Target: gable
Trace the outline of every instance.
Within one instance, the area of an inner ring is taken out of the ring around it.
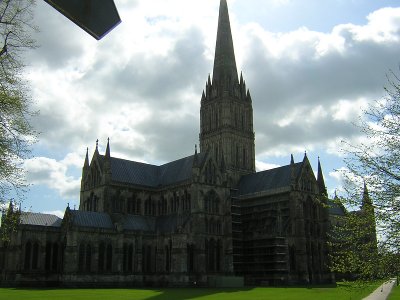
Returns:
[[[315,175],[307,157],[306,156],[302,163],[302,166],[299,173],[296,182],[297,186],[296,184],[297,189],[299,189],[305,191],[318,191],[317,181],[315,177]]]
[[[220,167],[218,167],[215,161],[212,157],[212,156],[206,154],[203,159],[200,165],[200,173],[202,180],[200,181],[210,184],[221,184],[221,172]]]

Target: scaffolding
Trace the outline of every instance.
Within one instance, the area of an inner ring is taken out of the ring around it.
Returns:
[[[245,283],[249,285],[275,285],[286,284],[288,281],[289,270],[288,263],[288,248],[286,236],[275,236],[266,233],[262,234],[262,227],[257,234],[250,232],[244,233],[243,229],[249,227],[243,226],[251,222],[256,222],[260,218],[259,214],[265,212],[265,210],[258,210],[248,214],[248,210],[244,215],[239,198],[232,197],[232,207],[231,205],[232,221],[233,259],[235,275],[245,277]]]

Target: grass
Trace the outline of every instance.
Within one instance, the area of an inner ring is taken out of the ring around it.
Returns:
[[[0,288],[0,300],[6,299],[9,300],[19,299],[28,300],[86,300],[101,300],[105,299],[118,300],[140,300],[144,299],[159,300],[179,300],[188,299],[221,300],[226,299],[230,300],[247,299],[263,299],[286,300],[296,299],[297,300],[318,300],[322,299],[327,300],[357,300],[363,298],[378,287],[379,283],[374,283],[360,288],[350,284],[340,284],[335,288],[263,288],[259,287],[255,288],[227,289],[195,288],[178,288],[146,289],[33,289],[11,288]]]
[[[393,287],[393,288],[388,298],[388,300],[399,300],[400,298],[400,285],[398,286]]]

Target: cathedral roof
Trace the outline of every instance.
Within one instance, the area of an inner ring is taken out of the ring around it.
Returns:
[[[291,176],[292,174],[291,165],[284,166],[251,174],[243,176],[240,180],[238,186],[238,196],[240,196],[252,194],[280,188],[289,187],[291,184]],[[293,164],[295,178],[297,178],[300,173],[303,164],[304,163],[301,162]]]
[[[168,215],[154,217],[152,216],[128,215],[124,215],[122,220],[123,224],[123,228],[126,230],[133,230],[150,231],[164,233],[168,233],[175,232],[178,227],[178,218],[176,214],[172,214]],[[183,216],[183,222],[185,219]],[[188,216],[185,217],[188,219]]]
[[[111,157],[111,177],[113,181],[151,187],[159,187],[166,186],[184,181],[190,179],[192,175],[192,171],[194,155],[193,155],[159,166],[133,161]],[[205,157],[205,153],[198,153],[198,159],[201,164]]]
[[[153,216],[148,216],[124,214],[118,216],[118,223],[121,223],[124,230],[133,231],[159,232],[163,233],[168,232],[174,232],[178,226],[178,219],[176,214],[155,217]],[[115,229],[111,214],[100,212],[74,210],[70,210],[72,218],[72,224],[79,227],[101,228],[106,229]]]
[[[123,228],[126,230],[130,230],[151,231],[155,231],[156,225],[156,217],[147,216],[133,215],[125,215],[122,222],[123,224]]]
[[[22,212],[20,217],[20,221],[22,225],[28,225],[43,226],[56,227],[60,227],[61,225],[62,219],[58,217],[55,215],[39,213],[26,212]]]
[[[71,216],[72,216],[71,221],[73,225],[81,227],[102,228],[107,229],[111,229],[115,228],[109,214],[105,213],[88,211],[72,210],[70,210]]]
[[[329,215],[332,215],[343,216],[346,214],[346,210],[343,205],[339,204],[337,201],[333,200],[328,200],[328,207]]]

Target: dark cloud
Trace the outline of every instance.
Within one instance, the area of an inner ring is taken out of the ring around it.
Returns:
[[[123,50],[131,42],[117,32],[98,44],[93,40],[95,54],[91,56],[92,62],[83,59],[92,40],[81,43],[73,41],[70,37],[81,35],[80,29],[73,24],[61,24],[69,21],[62,16],[45,17],[49,13],[58,13],[48,8],[38,12],[38,18],[46,29],[39,35],[43,42],[49,39],[57,42],[45,43],[40,55],[49,72],[60,71],[71,72],[64,65],[83,73],[68,82],[71,104],[59,105],[55,99],[41,105],[41,119],[34,124],[43,132],[42,138],[50,144],[68,144],[72,148],[100,138],[111,137],[114,150],[127,156],[165,161],[193,153],[193,144],[198,142],[199,123],[198,119],[200,95],[208,74],[212,69],[212,62],[205,58],[204,34],[201,29],[193,26],[183,30],[160,29],[156,34],[169,37],[171,44],[166,51],[137,51],[128,56]],[[382,42],[369,37],[359,38],[356,27],[342,24],[327,35],[302,29],[291,34],[291,42],[277,55],[272,55],[275,44],[267,44],[256,34],[248,34],[247,48],[242,65],[243,73],[253,98],[254,116],[258,152],[275,151],[299,145],[322,145],[339,138],[351,138],[357,133],[350,121],[334,118],[332,108],[342,99],[354,102],[362,98],[372,100],[382,96],[386,72],[398,64],[399,31],[390,32],[398,38]],[[342,49],[338,50],[328,43],[326,52],[319,53],[318,45],[327,37],[343,40]],[[136,105],[149,112],[149,116],[138,121],[128,119],[137,117],[131,105]],[[297,116],[285,126],[279,126],[279,122],[301,110],[302,117]],[[309,116],[314,108],[321,106],[322,116]],[[167,17],[152,19],[153,25],[169,21]],[[274,35],[276,43],[281,43],[282,36]],[[71,65],[71,61],[80,62],[88,66]],[[47,97],[58,98],[57,90]],[[68,102],[68,97],[60,97],[59,101]],[[37,8],[45,8],[46,4],[40,4]],[[308,38],[302,39],[301,33]]]
[[[164,55],[158,55],[148,56],[146,52],[134,55],[122,70],[116,72],[106,81],[111,90],[105,91],[117,101],[131,101],[132,95],[137,95],[141,101],[145,102],[150,106],[154,105],[158,108],[162,108],[182,105],[181,96],[182,92],[186,91],[198,86],[200,82],[205,81],[207,72],[205,60],[203,54],[205,47],[203,43],[203,37],[200,31],[194,27],[184,32],[180,38],[176,40],[173,48]],[[116,92],[118,96],[115,97]]]
[[[302,44],[293,43],[292,49],[284,49],[288,55],[283,55],[276,59],[258,37],[253,37],[250,48],[251,52],[246,54],[243,65],[245,76],[252,94],[254,108],[255,128],[257,135],[257,147],[259,151],[283,149],[282,145],[289,146],[318,144],[322,145],[337,138],[351,139],[359,131],[351,124],[351,120],[336,120],[332,115],[332,106],[337,105],[339,100],[347,100],[356,103],[361,97],[370,101],[378,99],[384,95],[383,87],[386,83],[385,74],[392,68],[396,68],[399,62],[398,51],[400,44],[400,31],[396,32],[397,38],[383,43],[370,39],[359,40],[348,30],[342,29],[339,37],[345,38],[344,50],[340,52],[333,49],[323,55],[318,55],[315,43]],[[317,105],[321,107],[328,115],[319,119],[311,127],[306,124],[310,119],[310,113]],[[303,118],[296,118],[290,126],[280,127],[276,124],[281,120],[299,110],[303,111]],[[298,53],[298,57],[292,58],[291,53]],[[360,108],[357,113],[362,113]],[[358,117],[354,115],[353,120]]]
[[[165,162],[181,158],[190,155],[194,154],[194,145],[198,143],[199,123],[199,119],[197,116],[185,114],[186,115],[179,115],[175,118],[163,120],[162,116],[162,112],[154,113],[154,118],[145,123],[140,124],[137,129],[144,134],[146,141],[145,145],[148,150],[150,148],[153,155],[160,161]]]
[[[41,138],[43,142],[56,149],[68,147],[72,150],[96,139],[110,137],[114,150],[129,157],[148,158],[163,161],[191,154],[194,148],[194,143],[198,143],[198,117],[201,92],[209,71],[206,66],[210,63],[204,57],[205,48],[201,32],[195,28],[189,28],[179,37],[165,56],[149,56],[145,53],[134,54],[123,68],[112,64],[110,60],[105,59],[115,50],[110,48],[107,53],[98,55],[92,67],[80,77],[71,80],[67,88],[68,95],[60,95],[63,91],[54,87],[46,93],[45,89],[50,87],[50,82],[41,87],[40,94],[52,100],[40,101],[40,115],[34,122],[35,127],[42,132]],[[152,116],[138,123],[129,121],[132,105],[136,105],[148,111]],[[121,128],[121,118],[125,118],[127,128]],[[138,134],[145,139],[126,138]],[[192,106],[194,111],[188,111],[188,106]],[[107,123],[108,132],[103,131]],[[177,151],[176,145],[183,145]],[[119,134],[123,130],[130,131]]]
[[[49,5],[43,1],[38,1],[34,12],[35,18],[35,23],[39,30],[39,31],[34,37],[39,48],[29,53],[28,60],[36,64],[46,65],[53,69],[64,67],[71,59],[79,57],[82,53],[83,49],[82,43],[77,43],[85,33],[77,26]]]

